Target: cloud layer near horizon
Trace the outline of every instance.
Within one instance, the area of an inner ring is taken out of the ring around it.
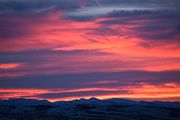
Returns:
[[[180,10],[179,8],[180,4],[179,0],[126,0],[54,0],[12,0],[14,1],[0,0],[0,89],[1,99],[18,97],[57,100],[65,100],[74,99],[82,97],[88,98],[93,96],[104,99],[107,98],[118,97],[135,99],[162,100],[180,100],[180,91],[179,87],[180,73]]]

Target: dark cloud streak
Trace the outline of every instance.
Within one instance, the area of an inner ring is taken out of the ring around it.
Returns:
[[[154,84],[155,85],[165,83],[175,83],[179,84],[179,80],[180,78],[179,76],[180,72],[178,71],[171,71],[157,72],[137,71],[127,71],[125,72],[110,72],[90,73],[74,74],[54,75],[34,76],[28,76],[13,78],[1,78],[0,83],[0,88],[61,88],[65,89],[70,88],[75,88],[102,87],[113,87],[133,85],[137,85],[140,83]],[[103,84],[98,86],[97,82],[100,81],[105,81],[103,80],[108,80],[113,81],[111,80],[116,80],[117,82],[116,84],[112,83],[113,84]]]

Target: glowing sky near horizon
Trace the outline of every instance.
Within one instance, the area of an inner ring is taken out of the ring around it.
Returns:
[[[180,8],[180,2],[177,0],[125,0],[50,0],[20,0],[6,1],[2,0],[0,3],[0,99],[20,98],[46,99],[51,101],[62,100],[70,100],[74,99],[96,97],[101,99],[116,98],[123,98],[139,100],[152,100],[175,101],[180,101]]]

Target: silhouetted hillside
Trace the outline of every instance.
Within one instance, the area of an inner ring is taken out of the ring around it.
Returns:
[[[101,100],[94,98],[90,98],[92,99],[84,99],[76,100],[65,102],[66,101],[54,102],[50,102],[42,100],[23,99],[19,99],[1,100],[0,103],[0,120],[179,120],[180,118],[180,103],[178,102],[152,102],[138,101],[140,102],[134,101],[121,99],[117,99]]]

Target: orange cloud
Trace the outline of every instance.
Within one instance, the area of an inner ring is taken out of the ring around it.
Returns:
[[[24,56],[27,51],[40,50],[47,50],[55,52],[62,51],[68,52],[69,51],[83,51],[77,54],[59,55],[58,53],[37,55],[39,62],[31,62],[31,60],[35,59],[36,54],[28,58],[30,59],[27,63],[25,69],[22,63],[0,63],[0,70],[11,70],[13,71],[0,73],[0,77],[16,77],[28,75],[29,76],[34,75],[46,75],[78,73],[99,72],[110,72],[138,70],[149,71],[161,71],[180,70],[180,50],[177,46],[178,42],[173,42],[151,41],[146,38],[141,37],[139,32],[135,28],[141,25],[145,25],[154,22],[153,20],[136,20],[132,21],[128,24],[121,24],[103,25],[99,23],[106,20],[115,20],[112,18],[99,18],[87,21],[77,21],[69,19],[63,17],[63,11],[57,11],[40,15],[32,16],[4,17],[5,22],[7,18],[11,24],[22,25],[18,27],[15,25],[17,29],[20,28],[27,32],[17,37],[8,38],[8,40],[0,39],[0,53],[5,53],[12,52],[16,57],[16,52],[18,52]],[[125,90],[129,92],[122,94],[109,94],[97,95],[94,92],[94,96],[101,99],[114,98],[148,99],[147,100],[159,99],[166,100],[167,98],[180,99],[180,92],[179,85],[175,83],[169,83],[162,85],[149,85],[145,84],[140,86],[127,86],[119,88],[85,88],[51,91],[53,90],[31,89],[1,89],[0,92],[6,92],[9,94],[2,94],[0,98],[4,99],[18,97],[45,99],[40,97],[35,97],[38,95],[48,93],[61,93],[78,92],[97,91],[101,90],[114,92],[113,91]],[[69,100],[83,97],[88,98],[93,96],[76,96],[60,98],[49,98],[50,101],[61,100]],[[117,82],[115,81],[101,81],[96,84],[112,84]],[[85,51],[93,51],[107,54],[89,54],[87,53],[81,54]],[[150,34],[158,34],[163,32],[157,30],[156,33],[150,31]],[[177,38],[168,38],[169,41],[177,41]],[[146,42],[151,46],[145,47]],[[22,68],[20,70],[16,71],[18,68]],[[80,4],[83,8],[83,3]],[[95,1],[99,4],[97,0]]]
[[[130,86],[126,88],[127,87],[121,88],[118,89],[122,90],[126,90],[129,92],[125,94],[115,94],[96,96],[97,98],[102,99],[119,98],[131,99],[138,100],[148,100],[153,101],[151,100],[156,100],[169,101],[167,100],[175,101],[179,101],[180,99],[180,86],[173,83],[169,83],[163,86],[147,85],[145,85],[137,87]],[[69,98],[63,98],[66,100],[70,99],[71,100],[76,98],[71,97],[67,97]],[[93,96],[85,96],[82,98],[90,98]],[[81,98],[83,96],[78,96],[80,97],[75,97],[77,98]],[[54,99],[57,100],[59,99]]]
[[[24,65],[21,63],[3,63],[5,64],[0,64],[0,69],[13,69],[18,68]]]
[[[126,86],[118,88],[87,88],[71,89],[67,90],[59,89],[0,89],[0,92],[3,93],[3,92],[7,94],[1,95],[1,99],[16,98],[23,97],[27,98],[42,99],[47,99],[51,101],[64,100],[70,100],[82,98],[89,98],[93,97],[92,95],[86,96],[78,96],[66,97],[62,97],[58,98],[58,97],[53,98],[48,98],[38,97],[38,95],[45,94],[51,94],[49,93],[56,94],[76,93],[81,92],[94,92],[93,95],[100,99],[120,98],[139,100],[156,100],[160,99],[164,101],[168,100],[166,99],[173,101],[178,101],[180,97],[180,88],[179,84],[171,83],[165,83],[167,84],[159,85],[151,85],[143,84],[139,86]],[[96,91],[111,91],[115,93],[116,94],[108,94],[108,93],[100,95],[96,95]],[[119,92],[122,91],[123,90],[128,91],[124,93],[123,93]]]
[[[40,69],[48,68],[52,68],[58,66],[64,67],[68,69],[68,71],[62,70],[52,70],[42,71],[42,73],[77,73],[93,71],[98,71],[102,72],[107,71],[116,71],[139,70],[155,71],[176,70],[180,70],[180,66],[179,62],[180,56],[180,50],[173,47],[178,43],[164,43],[162,46],[159,42],[155,41],[158,45],[158,47],[149,48],[143,47],[140,44],[148,40],[144,40],[144,39],[137,36],[137,31],[133,29],[139,25],[143,24],[147,24],[153,22],[150,20],[137,20],[131,21],[135,24],[124,24],[104,26],[99,23],[106,20],[113,20],[113,18],[100,18],[95,20],[82,22],[66,19],[62,16],[63,11],[55,11],[57,12],[47,13],[39,16],[23,17],[16,17],[15,21],[20,21],[27,26],[25,30],[27,30],[28,34],[23,36],[20,38],[12,38],[13,40],[4,41],[0,41],[1,42],[0,46],[1,52],[8,51],[20,51],[37,50],[46,49],[50,50],[59,51],[64,50],[64,51],[87,50],[97,50],[101,52],[108,53],[108,55],[80,55],[82,54],[60,57],[56,56],[53,62],[46,62],[38,63],[38,66],[33,66],[30,64],[30,68],[32,67]],[[105,29],[110,29],[110,31],[106,34],[98,33],[100,31]],[[118,33],[114,34],[108,34],[110,32],[114,30]],[[33,74],[37,74],[39,73],[33,70],[32,71]],[[55,56],[48,55],[46,58],[50,58]],[[154,44],[153,40],[148,44]],[[37,22],[40,18],[41,22]],[[24,73],[29,75],[29,72]]]

